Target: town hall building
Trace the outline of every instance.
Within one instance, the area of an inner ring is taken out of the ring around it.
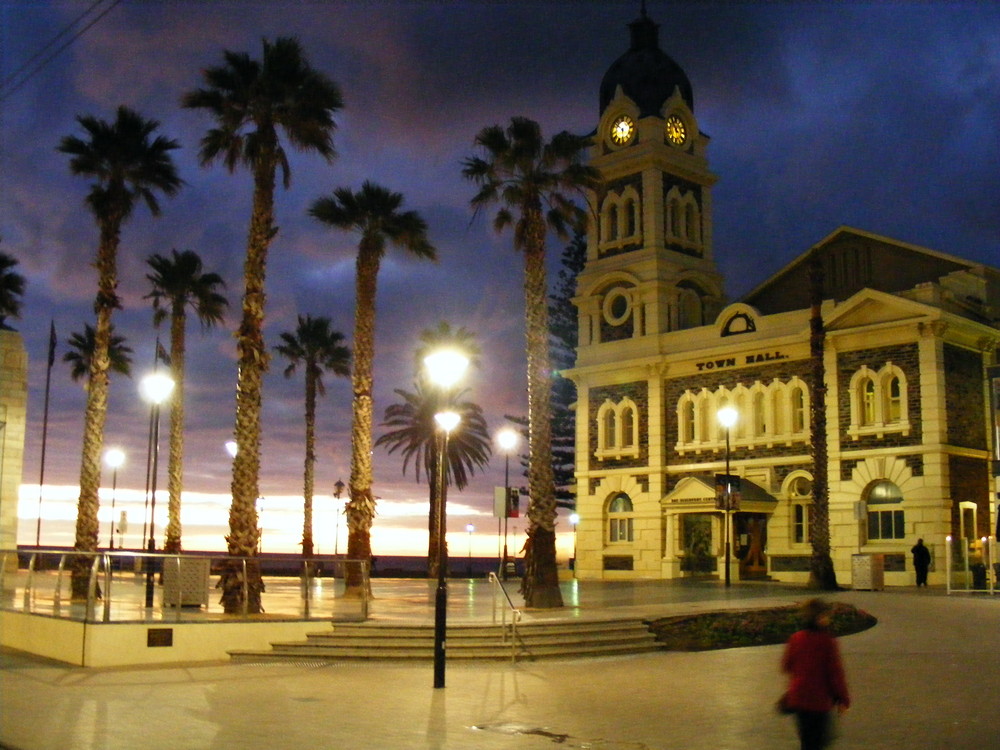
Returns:
[[[922,537],[932,553],[931,583],[943,583],[948,535],[973,559],[981,559],[997,524],[995,458],[997,424],[987,379],[1000,361],[1000,270],[847,226],[835,229],[736,303],[727,301],[714,257],[712,188],[717,179],[708,166],[709,139],[698,127],[691,84],[682,69],[658,47],[658,26],[644,13],[630,25],[631,47],[608,70],[600,86],[600,119],[593,137],[591,163],[603,173],[603,187],[592,196],[587,262],[576,283],[579,336],[576,367],[563,373],[577,384],[576,423],[577,577],[581,579],[662,579],[724,575],[727,527],[731,528],[729,572],[734,580],[806,581],[809,568],[814,464],[811,452],[810,261],[816,258],[822,266],[827,464],[832,555],[839,583],[850,585],[856,556],[878,557],[886,586],[914,583],[909,549]],[[729,476],[737,507],[719,509],[719,477]],[[717,418],[723,406],[735,409],[736,421],[727,428]]]

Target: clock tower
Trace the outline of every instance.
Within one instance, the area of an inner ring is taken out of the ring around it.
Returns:
[[[709,139],[698,127],[691,84],[683,70],[658,45],[658,25],[647,16],[644,7],[639,18],[630,24],[630,49],[610,66],[600,85],[600,119],[593,140],[590,163],[601,171],[605,183],[590,198],[593,219],[588,232],[588,259],[577,285],[581,348],[700,326],[712,322],[724,304],[723,283],[712,257],[712,216],[711,187],[718,178],[709,171],[706,154]]]

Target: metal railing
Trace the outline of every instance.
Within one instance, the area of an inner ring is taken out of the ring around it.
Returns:
[[[258,619],[267,607],[270,616],[300,619],[367,619],[369,615],[370,585],[367,561],[303,559],[299,556],[283,558],[244,558],[216,555],[167,554],[126,551],[82,552],[62,549],[39,549],[26,553],[0,549],[0,609],[89,622],[167,620]],[[211,601],[211,577],[237,562],[240,566],[242,613],[226,613]],[[279,568],[285,575],[261,575],[266,587],[261,593],[262,613],[248,612],[250,565]],[[71,584],[74,565],[78,575],[86,575],[85,597],[73,597]],[[350,574],[352,581],[362,583],[348,597],[341,591]],[[150,602],[147,586],[155,586],[161,593]],[[317,609],[316,600],[323,600],[323,609]]]
[[[512,662],[516,661],[518,636],[517,635],[517,625],[522,617],[522,611],[515,607],[503,583],[494,572],[489,572],[489,579],[493,593],[492,622],[497,625],[497,610],[501,610],[501,643],[507,643],[507,613],[511,612],[511,622],[510,633]],[[503,599],[506,603],[505,607]]]

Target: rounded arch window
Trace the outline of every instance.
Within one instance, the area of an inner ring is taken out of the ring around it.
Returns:
[[[608,525],[607,530],[609,542],[631,542],[634,538],[633,504],[629,496],[625,493],[618,493],[611,498],[608,503]]]
[[[896,484],[887,480],[879,480],[870,487],[867,493],[867,536],[869,541],[890,540],[905,539],[905,517],[904,510],[899,506],[903,500],[902,492]]]

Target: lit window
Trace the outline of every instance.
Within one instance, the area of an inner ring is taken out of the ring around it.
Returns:
[[[799,387],[793,387],[791,391],[791,420],[793,433],[802,433],[805,429],[805,403],[803,390]]]
[[[900,378],[894,375],[889,378],[888,382],[886,406],[886,422],[897,422],[901,420],[902,416],[901,389]]]
[[[876,401],[875,394],[875,382],[870,378],[865,378],[862,386],[861,401],[861,424],[866,426],[875,424],[875,405]]]
[[[610,543],[623,542],[632,542],[634,538],[633,505],[628,495],[624,493],[619,493],[612,498],[608,505],[608,539]]]
[[[905,518],[903,509],[896,507],[902,503],[903,497],[899,487],[887,480],[880,480],[871,487],[868,493],[867,506],[868,506],[867,521],[868,541],[905,539]]]

